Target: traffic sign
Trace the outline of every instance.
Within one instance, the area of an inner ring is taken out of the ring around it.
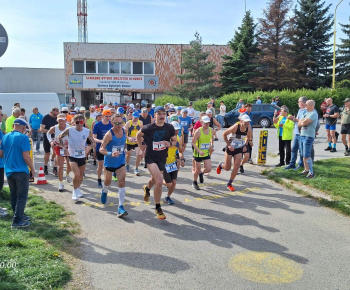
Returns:
[[[75,104],[76,102],[76,98],[75,97],[71,97],[70,99],[70,103]]]
[[[8,36],[5,29],[4,28],[0,23],[0,57],[4,54],[7,49],[8,45]]]

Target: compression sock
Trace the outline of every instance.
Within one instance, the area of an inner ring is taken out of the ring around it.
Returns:
[[[119,205],[123,205],[124,204],[125,196],[125,187],[121,188],[119,188]]]
[[[309,159],[307,159],[307,163],[309,167],[309,173],[313,174],[314,173],[313,170],[313,163],[311,158]]]
[[[336,143],[333,143],[333,148],[336,148]]]
[[[103,186],[103,191],[107,193],[108,191],[108,185],[107,187],[104,183]]]
[[[231,185],[233,181],[234,180],[230,179],[227,184],[227,186]]]
[[[328,147],[332,147],[332,143],[330,142],[328,142]]]

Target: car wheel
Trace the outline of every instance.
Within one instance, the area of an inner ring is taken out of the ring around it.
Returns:
[[[259,120],[259,124],[261,128],[267,128],[271,126],[271,123],[269,119],[267,118],[262,118]]]
[[[228,128],[229,127],[228,124],[227,120],[225,118],[224,121],[224,128]]]

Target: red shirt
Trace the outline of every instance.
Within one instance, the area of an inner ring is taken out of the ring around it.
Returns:
[[[194,129],[195,130],[203,126],[202,125],[200,122],[201,121],[197,121],[194,125],[193,127]]]

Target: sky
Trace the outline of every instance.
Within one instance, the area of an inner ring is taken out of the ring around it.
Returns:
[[[141,0],[88,0],[88,42],[95,43],[148,43],[171,44],[186,44],[193,40],[196,30],[201,35],[203,44],[212,44],[225,45],[234,36],[234,32],[241,24],[245,11],[245,7],[250,10],[255,21],[263,16],[262,11],[267,8],[267,0]],[[0,67],[64,68],[64,61],[63,42],[78,42],[77,0],[61,0],[57,1],[49,0],[32,0],[28,1],[20,0],[0,0],[0,22],[8,33],[9,43],[6,53],[0,58]],[[345,0],[339,6],[337,12],[337,44],[343,35],[339,23],[350,24],[350,9],[349,0]],[[335,6],[340,1],[325,0],[326,5],[331,4],[330,12],[334,13]]]

